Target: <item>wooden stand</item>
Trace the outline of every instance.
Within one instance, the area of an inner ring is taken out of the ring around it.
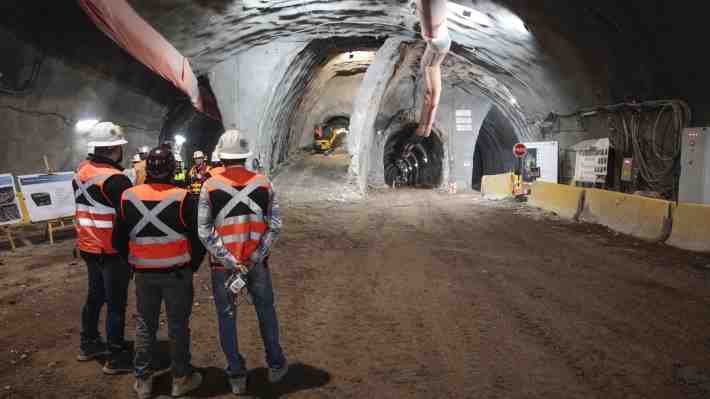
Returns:
[[[13,234],[13,230],[11,226],[2,226],[2,229],[8,241],[10,242],[11,246],[11,250],[14,251],[16,250],[16,246]]]
[[[74,228],[74,222],[72,217],[65,218],[57,219],[47,221],[47,232],[50,243],[52,246],[54,243],[54,232],[56,231],[65,230],[70,228]]]

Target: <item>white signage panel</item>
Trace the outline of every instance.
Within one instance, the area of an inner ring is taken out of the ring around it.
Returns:
[[[39,222],[66,217],[74,216],[75,210],[75,198],[72,183],[74,172],[62,172],[51,174],[41,174],[18,176],[21,190],[25,199],[31,222]]]
[[[15,189],[14,180],[12,174],[0,174],[0,225],[16,224],[22,221],[22,217],[20,209],[20,206]]]

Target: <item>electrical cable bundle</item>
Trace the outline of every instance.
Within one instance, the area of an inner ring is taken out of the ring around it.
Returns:
[[[611,144],[618,154],[631,155],[642,180],[650,190],[655,191],[667,198],[675,198],[676,178],[675,171],[681,150],[682,130],[689,125],[691,117],[690,109],[685,102],[677,100],[663,100],[638,103],[625,103],[595,109],[595,111],[607,113]]]

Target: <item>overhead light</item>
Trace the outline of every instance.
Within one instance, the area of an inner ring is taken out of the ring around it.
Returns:
[[[518,104],[518,102],[516,98],[515,97],[511,97],[509,101],[510,101],[511,105],[515,105],[514,106]]]
[[[175,143],[177,146],[181,146],[186,142],[186,138],[182,135],[178,135],[180,134],[174,136]]]
[[[94,119],[85,119],[77,122],[75,126],[76,131],[80,133],[84,133],[87,132],[97,124],[101,121]]]

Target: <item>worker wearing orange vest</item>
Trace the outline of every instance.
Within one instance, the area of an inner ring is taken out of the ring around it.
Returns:
[[[172,396],[181,396],[201,385],[202,375],[191,367],[189,322],[193,300],[193,274],[199,267],[205,252],[198,238],[196,225],[197,211],[196,197],[188,195],[188,191],[173,185],[173,177],[176,167],[175,159],[170,149],[159,147],[151,150],[146,160],[147,184],[135,186],[123,193],[114,239],[114,244],[119,252],[135,269],[137,320],[134,367],[136,379],[134,389],[140,398],[149,398],[152,393],[152,375],[151,364],[159,322],[161,303],[165,301],[171,347],[173,381]]]
[[[206,161],[204,153],[198,150],[194,152],[193,157],[194,164],[188,172],[187,176],[190,192],[194,194],[198,195],[204,182],[208,177],[209,166]]]
[[[89,132],[89,158],[78,167],[73,180],[76,208],[77,247],[87,265],[88,275],[88,295],[81,313],[81,339],[80,352],[77,358],[80,362],[90,360],[107,353],[107,348],[101,339],[97,328],[102,305],[107,303],[106,332],[110,357],[102,369],[107,375],[131,371],[130,358],[124,338],[127,292],[132,269],[121,258],[111,242],[117,212],[123,192],[131,187],[130,179],[123,174],[120,164],[123,156],[123,147],[127,142],[120,127],[110,122],[103,122],[95,125]]]
[[[288,365],[279,342],[279,331],[270,272],[267,259],[270,251],[279,234],[282,224],[279,207],[273,189],[267,177],[249,171],[245,166],[247,158],[252,155],[247,140],[242,138],[238,130],[229,130],[220,139],[218,145],[220,159],[224,164],[224,170],[206,181],[201,191],[198,207],[198,230],[200,238],[212,257],[212,285],[218,320],[221,346],[227,359],[227,373],[233,393],[242,395],[246,390],[246,369],[244,360],[238,349],[236,322],[235,294],[244,284],[251,295],[256,311],[269,369],[268,375],[271,382],[279,382],[288,371]]]

